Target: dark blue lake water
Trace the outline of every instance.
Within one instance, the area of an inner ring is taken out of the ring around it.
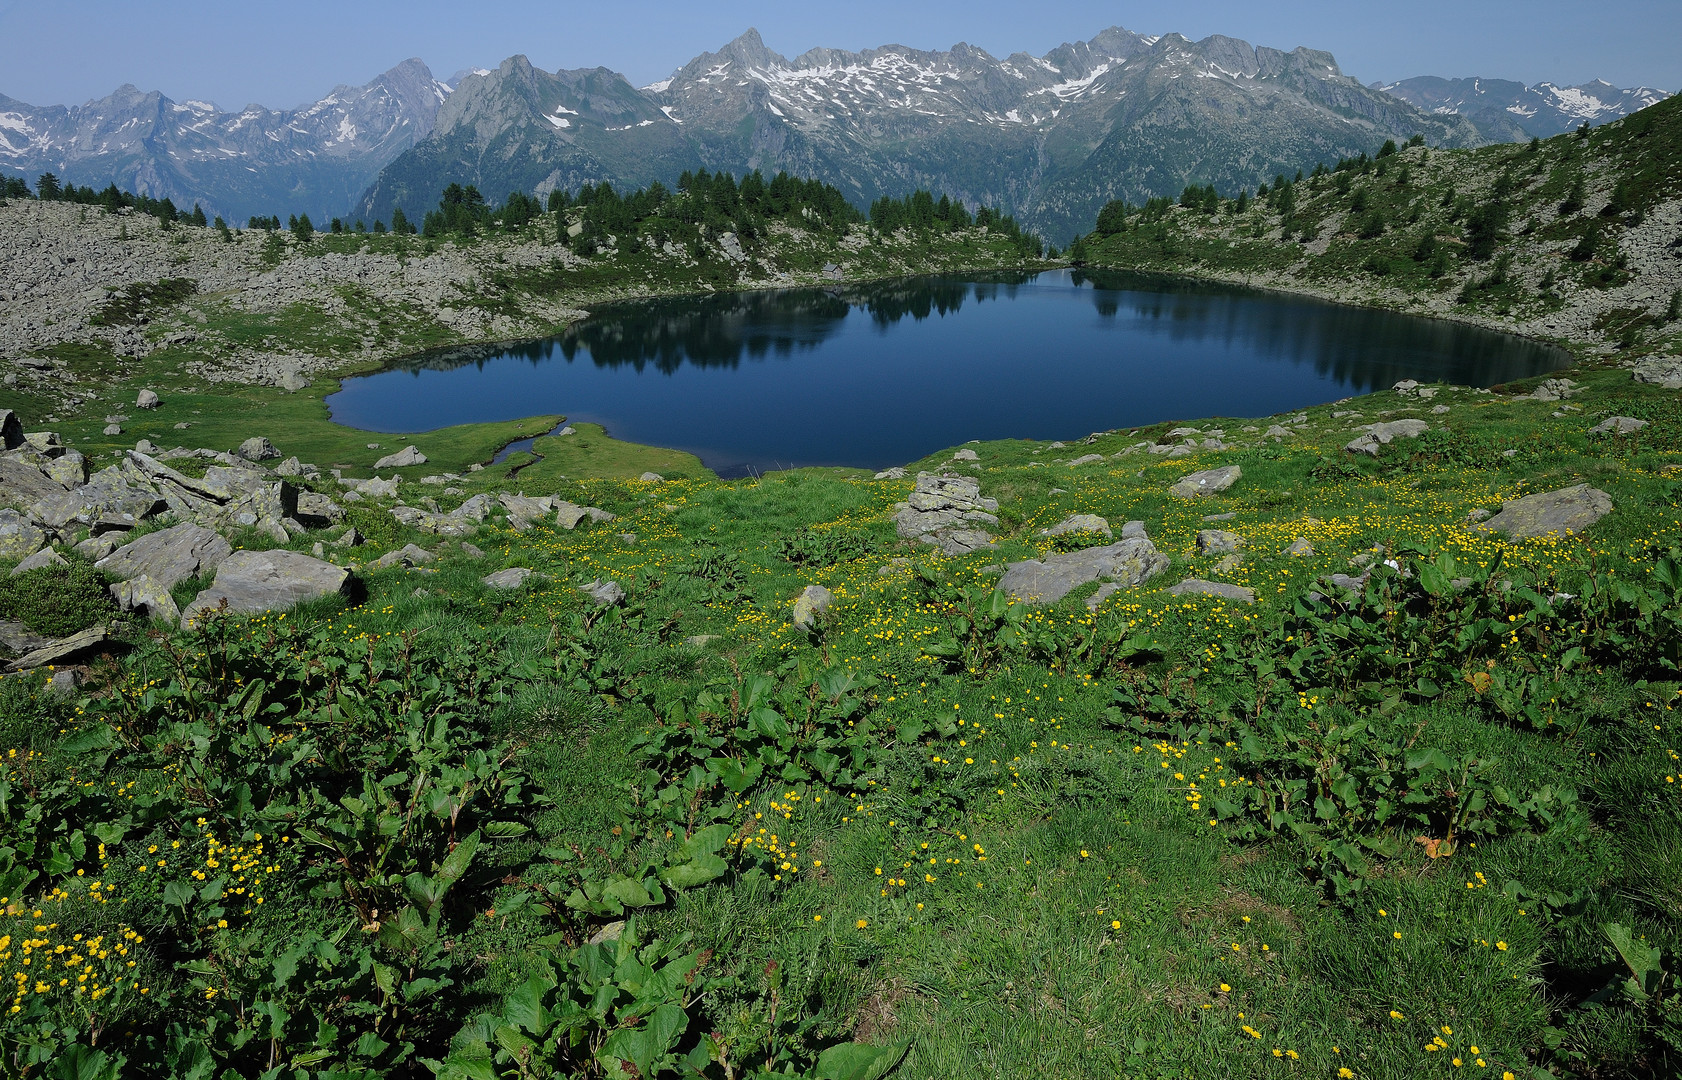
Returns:
[[[1486,386],[1568,366],[1567,354],[1531,341],[1467,326],[1250,290],[1136,275],[1059,271],[988,279],[920,278],[858,286],[733,294],[608,305],[558,337],[506,348],[451,350],[413,357],[375,375],[350,379],[327,401],[334,421],[364,430],[396,433],[550,413],[604,425],[615,438],[691,451],[722,475],[809,464],[884,468],[972,439],[1081,437],[1091,432],[1175,419],[1265,416],[1390,386],[1403,378]]]

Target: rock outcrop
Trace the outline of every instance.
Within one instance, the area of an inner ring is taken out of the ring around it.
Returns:
[[[970,478],[919,473],[914,490],[906,502],[900,506],[894,518],[898,536],[937,546],[948,555],[961,555],[990,546],[993,542],[992,536],[976,526],[997,526],[997,500],[981,497],[978,481]]]
[[[1500,511],[1474,528],[1501,533],[1512,539],[1527,539],[1553,534],[1576,534],[1582,532],[1613,510],[1613,504],[1608,494],[1585,483],[1548,492],[1527,496],[1504,503]]]
[[[344,568],[297,552],[274,550],[261,552],[241,551],[233,553],[218,567],[213,585],[198,595],[182,614],[183,625],[192,625],[208,611],[224,610],[231,614],[251,614],[287,610],[303,602],[344,593],[351,580],[350,572]]]
[[[1136,586],[1168,569],[1169,561],[1147,537],[1127,537],[1109,545],[1050,555],[1042,560],[1027,560],[1009,564],[997,587],[1015,599],[1034,604],[1055,603],[1080,586],[1107,579],[1126,587]]]

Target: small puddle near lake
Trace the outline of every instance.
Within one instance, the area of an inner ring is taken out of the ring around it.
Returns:
[[[1403,379],[1485,387],[1566,367],[1573,361],[1561,349],[1476,327],[1239,288],[1131,274],[1053,271],[986,278],[920,278],[827,289],[793,289],[607,305],[560,336],[513,346],[445,350],[413,357],[374,375],[350,378],[326,401],[335,422],[374,432],[403,433],[552,413],[602,425],[617,439],[690,451],[723,476],[812,464],[886,468],[974,439],[1078,439],[1092,432],[1178,419],[1262,417],[1388,387]]]

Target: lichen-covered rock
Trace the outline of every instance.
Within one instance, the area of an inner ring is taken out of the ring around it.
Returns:
[[[1092,532],[1101,533],[1107,537],[1113,535],[1108,521],[1101,516],[1092,514],[1073,514],[1056,525],[1040,531],[1041,536],[1059,536],[1074,532]]]
[[[1194,473],[1184,477],[1169,488],[1169,495],[1180,498],[1193,498],[1204,497],[1227,490],[1242,476],[1241,466],[1231,465]]]
[[[273,459],[281,457],[280,451],[265,437],[254,436],[241,443],[237,451],[238,456],[249,461],[260,461]]]
[[[808,585],[801,592],[793,605],[792,620],[795,626],[808,629],[815,624],[820,616],[829,609],[834,598],[828,589],[820,585]]]
[[[234,552],[229,541],[213,530],[191,523],[183,523],[139,538],[117,549],[96,564],[99,569],[125,581],[145,576],[166,592],[183,581],[215,569]]]
[[[1548,492],[1527,496],[1505,503],[1497,514],[1477,526],[1479,530],[1499,532],[1513,539],[1527,539],[1553,534],[1576,534],[1582,532],[1613,510],[1613,504],[1608,494],[1585,483]]]
[[[0,510],[0,559],[23,559],[33,554],[47,544],[50,538],[47,532],[18,511],[9,508]]]
[[[287,610],[303,602],[344,593],[351,580],[350,571],[302,553],[281,550],[261,551],[237,551],[221,563],[212,586],[199,594],[183,613],[183,625],[194,625],[207,611],[225,610],[231,614],[247,614]]]
[[[895,515],[896,529],[900,537],[938,546],[950,554],[962,554],[991,545],[992,537],[975,526],[982,525],[997,525],[997,501],[981,496],[978,482],[972,478],[919,473],[914,491]]]
[[[1043,560],[1027,560],[1009,564],[997,587],[1015,599],[1038,604],[1055,603],[1077,587],[1107,578],[1128,587],[1135,586],[1168,569],[1169,561],[1147,538],[1126,538],[1109,545],[1050,555]]]
[[[1210,554],[1234,552],[1246,543],[1242,537],[1229,531],[1217,529],[1207,529],[1198,531],[1196,540],[1198,552],[1202,554]]]

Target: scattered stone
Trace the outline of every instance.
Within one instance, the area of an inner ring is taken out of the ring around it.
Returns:
[[[1039,536],[1058,536],[1074,532],[1096,532],[1108,537],[1112,535],[1111,527],[1105,518],[1092,514],[1073,514],[1058,524],[1046,529],[1040,530]]]
[[[1029,560],[1010,564],[997,587],[1015,599],[1038,604],[1055,603],[1075,588],[1102,579],[1111,579],[1131,588],[1167,569],[1170,561],[1147,539],[1133,536],[1105,546],[1049,555],[1043,561]]]
[[[126,612],[135,612],[151,619],[164,621],[173,625],[180,622],[180,611],[168,587],[162,585],[147,575],[143,574],[128,580],[110,585],[109,590],[120,609]]]
[[[965,448],[957,451],[953,454],[952,460],[971,462],[979,460],[979,455],[973,450]]]
[[[1169,488],[1169,494],[1179,498],[1192,498],[1203,497],[1227,490],[1242,476],[1241,466],[1231,465],[1194,473],[1184,477]]]
[[[218,566],[213,586],[200,594],[183,612],[183,625],[191,626],[206,612],[225,610],[232,615],[286,610],[302,602],[344,593],[352,579],[348,570],[298,552],[272,550],[263,552],[236,551]]]
[[[277,383],[278,387],[290,392],[296,392],[308,388],[311,384],[309,380],[304,378],[296,371],[290,371],[280,377]]]
[[[1234,552],[1227,554],[1213,565],[1212,572],[1219,573],[1229,573],[1245,564],[1244,554]]]
[[[415,466],[427,463],[427,457],[414,446],[410,445],[393,454],[387,455],[377,460],[374,466],[376,470]]]
[[[122,434],[123,430],[120,425],[114,423],[106,425],[101,432],[106,436],[118,436]]]
[[[618,582],[611,580],[596,579],[585,585],[579,587],[579,591],[587,595],[600,607],[613,606],[622,602],[625,598],[625,592]]]
[[[7,666],[7,670],[14,672],[29,670],[53,664],[58,664],[87,654],[112,642],[106,626],[97,625],[70,637],[54,640],[24,655]]]
[[[1313,557],[1316,553],[1310,541],[1305,538],[1298,537],[1285,550],[1285,554],[1292,557]]]
[[[1345,451],[1376,456],[1380,446],[1388,444],[1398,438],[1415,438],[1429,430],[1428,422],[1414,418],[1401,419],[1369,425],[1362,429],[1367,433],[1346,444]]]
[[[63,566],[68,564],[53,548],[45,547],[21,561],[10,572],[10,577],[16,577],[35,569],[50,566]]]
[[[1475,524],[1487,520],[1491,515],[1491,511],[1486,508],[1479,507],[1470,510],[1466,516],[1466,520],[1468,524]]]
[[[97,563],[111,553],[116,547],[118,543],[118,537],[112,533],[96,537],[91,537],[76,544],[73,549],[78,555],[91,562]]]
[[[137,441],[135,448],[137,452],[149,455],[155,455],[159,453],[159,448],[148,439],[142,439]]]
[[[1438,415],[1449,413],[1452,409],[1446,405],[1436,405],[1431,410],[1433,414]]]
[[[239,458],[254,462],[280,458],[280,453],[266,437],[255,436],[242,442],[236,452]]]
[[[1144,521],[1135,520],[1124,523],[1121,532],[1122,539],[1148,539],[1148,535]]]
[[[496,572],[482,578],[482,583],[488,587],[507,590],[522,587],[535,573],[531,569],[522,567],[513,567]]]
[[[1588,432],[1591,435],[1614,434],[1626,434],[1638,431],[1648,426],[1648,421],[1630,417],[1620,416],[1613,416],[1590,428]]]
[[[1070,467],[1077,467],[1096,463],[1100,463],[1106,460],[1102,454],[1087,454],[1079,457],[1069,462]]]
[[[1166,590],[1169,595],[1177,596],[1195,594],[1209,595],[1246,603],[1252,603],[1256,600],[1254,590],[1228,583],[1214,582],[1196,578],[1188,578]]]
[[[648,471],[640,475],[639,480],[646,482],[664,482],[664,477],[656,472]]]
[[[69,697],[75,693],[81,682],[81,677],[78,671],[68,668],[63,668],[55,671],[48,680],[46,689],[48,693],[56,697]]]
[[[879,480],[899,480],[905,478],[907,473],[904,467],[895,466],[878,472],[874,475],[874,479]]]
[[[1280,425],[1275,424],[1270,426],[1264,433],[1266,437],[1278,439],[1282,438],[1293,437],[1296,433],[1290,429]]]
[[[911,559],[903,557],[894,557],[878,569],[877,577],[885,577],[909,569],[911,565]]]
[[[705,634],[688,636],[684,639],[685,643],[694,647],[704,647],[714,640],[718,640],[721,635]]]
[[[188,430],[192,425],[190,422],[182,421],[174,424],[173,426],[175,430]]]
[[[1244,539],[1235,533],[1217,529],[1207,529],[1198,531],[1196,539],[1198,553],[1204,555],[1234,552],[1244,545]]]
[[[1553,491],[1527,496],[1504,503],[1500,511],[1479,526],[1480,530],[1500,532],[1512,539],[1525,539],[1560,533],[1579,534],[1612,511],[1613,505],[1608,494],[1585,483]]]
[[[1203,516],[1201,520],[1204,522],[1217,522],[1233,520],[1238,516],[1236,512],[1224,512],[1226,513],[1212,514]]]
[[[161,404],[161,400],[158,394],[150,389],[144,389],[139,392],[135,403],[137,408],[149,410],[158,408]]]
[[[166,592],[181,582],[215,569],[234,552],[230,543],[216,531],[191,523],[183,523],[141,537],[117,549],[96,564],[99,569],[123,581],[146,577]]]
[[[796,599],[793,606],[792,619],[795,626],[802,628],[809,628],[816,624],[819,617],[829,609],[833,601],[833,597],[829,590],[820,585],[807,585]]]
[[[470,558],[479,559],[486,557],[484,551],[473,544],[466,542],[460,543],[460,550]]]

